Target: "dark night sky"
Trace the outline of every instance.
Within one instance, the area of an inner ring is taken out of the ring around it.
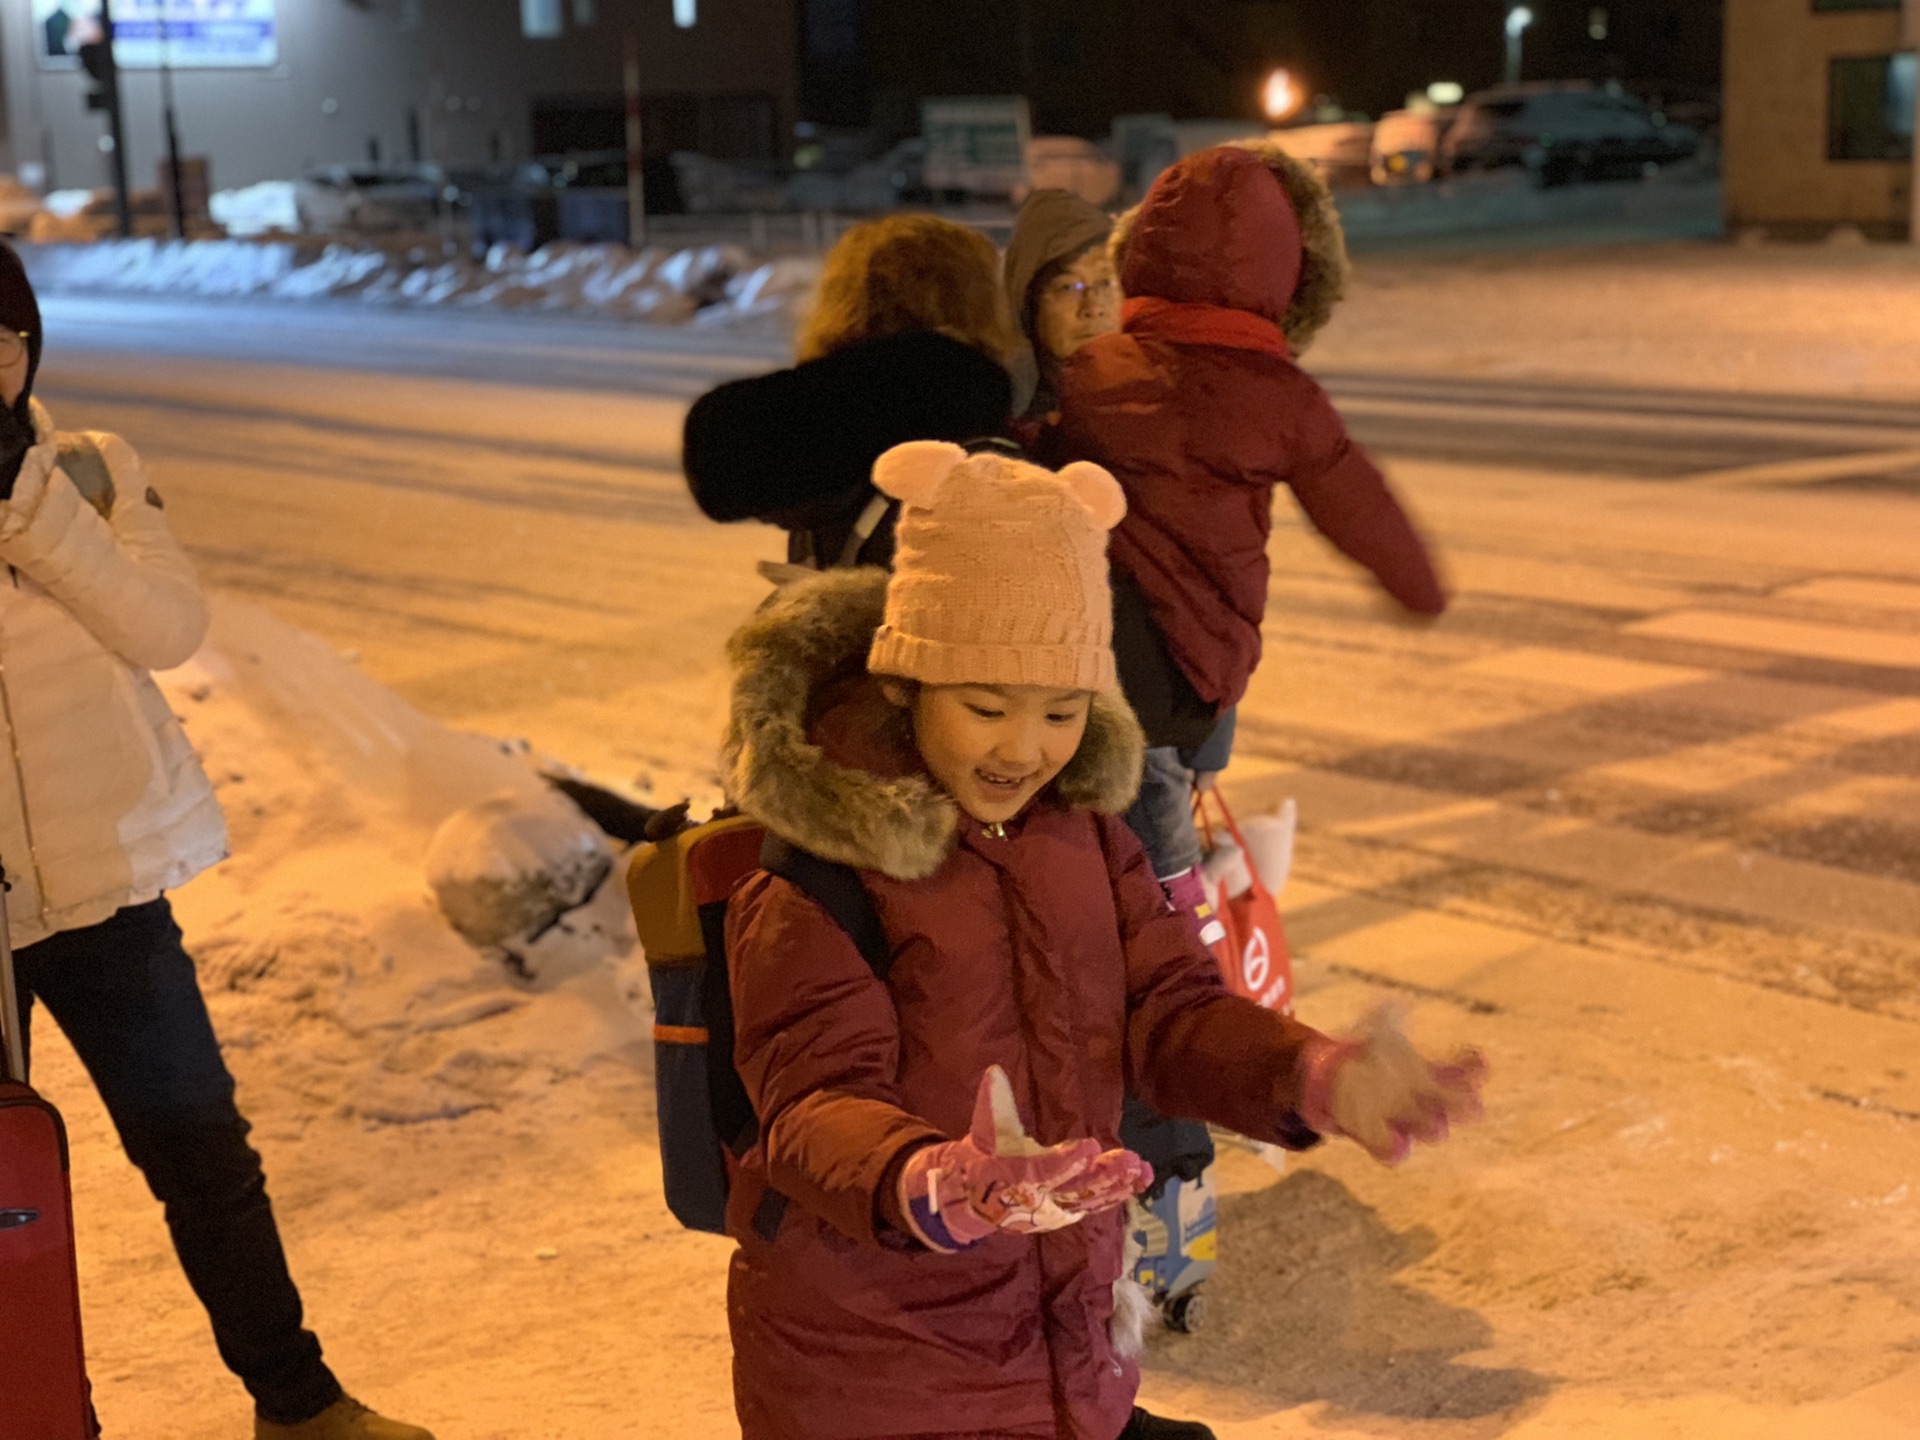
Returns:
[[[809,106],[817,118],[908,133],[916,126],[920,95],[1027,92],[1035,101],[1037,127],[1044,131],[1105,135],[1114,113],[1165,111],[1181,117],[1252,116],[1260,78],[1276,63],[1294,67],[1317,91],[1370,114],[1399,106],[1407,92],[1439,79],[1456,79],[1471,90],[1500,79],[1506,0],[864,0],[805,0],[810,77]],[[1712,91],[1719,82],[1721,0],[1531,0],[1539,21],[1527,37],[1526,78],[1604,78]],[[1591,38],[1597,10],[1604,10],[1605,40]],[[847,47],[856,33],[862,41],[857,57]]]

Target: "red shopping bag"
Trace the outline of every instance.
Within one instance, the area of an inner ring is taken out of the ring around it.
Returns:
[[[1195,795],[1195,817],[1211,849],[1216,835],[1215,817],[1246,858],[1252,887],[1237,897],[1227,898],[1224,886],[1209,886],[1209,897],[1227,934],[1212,947],[1229,989],[1283,1015],[1292,1015],[1294,994],[1291,961],[1277,904],[1255,868],[1251,853],[1226,802],[1217,791],[1201,791]]]

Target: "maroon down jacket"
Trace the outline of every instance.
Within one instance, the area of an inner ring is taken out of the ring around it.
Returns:
[[[1323,389],[1295,363],[1280,327],[1302,276],[1301,226],[1280,183],[1254,154],[1230,147],[1204,151],[1177,164],[1154,184],[1129,233],[1121,276],[1128,298],[1121,332],[1092,341],[1071,358],[1061,377],[1058,417],[1036,446],[1048,464],[1091,459],[1112,471],[1125,489],[1130,509],[1112,539],[1112,563],[1141,588],[1176,661],[1201,699],[1217,708],[1237,703],[1258,663],[1269,576],[1268,545],[1274,488],[1288,485],[1314,525],[1412,612],[1438,614],[1447,601],[1425,547],[1376,466],[1352,439]]]
[[[819,905],[781,878],[753,876],[729,906],[728,936],[739,1068],[763,1128],[732,1193],[728,1227],[739,1241],[728,1291],[737,1404],[744,1440],[869,1440],[894,1436],[1114,1440],[1128,1422],[1139,1376],[1108,1334],[1122,1265],[1123,1211],[1041,1236],[998,1235],[954,1256],[925,1251],[889,1223],[885,1189],[909,1148],[967,1132],[976,1085],[989,1064],[1006,1068],[1032,1135],[1045,1144],[1088,1135],[1114,1146],[1127,1083],[1162,1112],[1216,1122],[1267,1140],[1301,1139],[1293,1110],[1297,1054],[1312,1030],[1229,995],[1187,920],[1169,910],[1138,843],[1115,816],[1137,786],[1142,740],[1124,706],[1102,699],[1075,762],[1001,836],[963,818],[918,766],[907,731],[864,673],[863,660],[881,612],[885,575],[875,570],[827,573],[790,587],[738,636],[728,783],[742,809],[816,854],[856,866],[895,955],[883,983]],[[790,1200],[769,1239],[756,1225],[769,1185]]]

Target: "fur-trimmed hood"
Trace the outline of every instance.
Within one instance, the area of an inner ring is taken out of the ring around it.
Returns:
[[[1298,236],[1268,236],[1269,246],[1276,241],[1286,248],[1281,262],[1298,264],[1279,314],[1266,316],[1276,320],[1296,356],[1304,352],[1331,318],[1335,307],[1344,296],[1352,268],[1336,203],[1326,181],[1311,164],[1293,157],[1271,139],[1260,138],[1237,142],[1222,149],[1250,151],[1280,182],[1293,212]],[[1146,202],[1118,218],[1109,244],[1117,272],[1124,274],[1138,222]],[[1265,313],[1272,305],[1234,307]],[[1158,294],[1148,281],[1149,288],[1138,293]]]
[[[910,724],[904,713],[882,701],[864,666],[873,635],[883,619],[888,574],[875,568],[810,576],[784,589],[732,637],[727,650],[735,675],[722,767],[732,801],[778,836],[821,857],[911,882],[933,874],[955,847],[962,816],[956,804],[928,777],[913,748]],[[1051,787],[1051,797],[1069,807],[1117,815],[1131,804],[1139,787],[1145,741],[1131,712],[1118,696],[1096,695],[1082,747]]]

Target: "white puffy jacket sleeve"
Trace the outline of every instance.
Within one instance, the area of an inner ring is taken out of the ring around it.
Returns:
[[[153,499],[136,453],[125,441],[113,436],[97,437],[117,493],[109,518],[104,518],[58,467],[52,434],[42,433],[42,442],[28,452],[10,500],[0,503],[0,560],[47,591],[103,645],[134,666],[161,671],[184,663],[200,647],[209,626],[209,610],[191,565]]]

